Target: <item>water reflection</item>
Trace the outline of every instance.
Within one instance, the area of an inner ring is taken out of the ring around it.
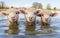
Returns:
[[[41,22],[41,28],[40,26],[41,30],[45,29],[49,29],[50,28],[50,24],[49,23]]]
[[[18,34],[19,32],[19,30],[17,22],[14,22],[9,25],[9,29],[4,31],[6,32],[4,33],[13,34]]]
[[[25,28],[26,33],[24,34],[29,35],[35,35],[34,31],[35,33],[35,25],[26,25],[26,30]]]
[[[40,28],[41,29],[40,34],[50,34],[55,33],[57,32],[53,30],[55,29],[49,25],[51,24],[47,23],[43,23]]]
[[[36,22],[34,18],[34,21],[28,22],[26,19],[26,27],[25,31],[26,31],[25,35],[35,35],[35,28]]]

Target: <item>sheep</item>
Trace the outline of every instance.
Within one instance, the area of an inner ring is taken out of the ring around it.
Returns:
[[[41,16],[41,28],[49,28],[50,26],[51,17],[53,17],[57,15],[57,13],[52,13],[52,11],[48,10],[44,10],[38,9],[37,11],[36,9],[35,15],[39,16],[40,18]]]
[[[9,23],[9,28],[7,32],[10,34],[11,34],[15,33],[13,34],[17,33],[19,29],[18,27],[18,23],[19,13],[20,13],[18,9],[14,9],[13,8],[9,9],[5,11],[1,11],[1,14],[5,16],[7,16]],[[17,32],[16,31],[17,29]]]
[[[26,25],[30,26],[28,25],[34,26],[32,25],[36,25],[36,15],[34,13],[35,10],[33,9],[28,9],[24,10],[21,10],[19,11],[25,15],[26,23],[25,21]]]

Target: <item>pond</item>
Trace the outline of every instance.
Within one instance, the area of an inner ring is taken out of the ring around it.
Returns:
[[[40,27],[41,25],[39,23],[35,25],[37,26],[31,26],[33,27],[29,26],[27,27],[29,28],[26,28],[25,23],[25,18],[23,14],[20,14],[19,17],[19,27],[18,25],[19,29],[20,30],[16,30],[17,34],[9,34],[4,32],[9,28],[8,20],[6,16],[0,15],[0,38],[60,38],[60,11],[57,11],[58,15],[55,17],[51,17],[51,21],[50,24],[51,28],[48,28],[51,30],[49,32],[51,33],[44,33],[44,32],[48,30],[49,29],[42,31],[43,33],[40,33],[41,31]],[[39,17],[36,18],[39,19]],[[33,30],[30,30],[31,29]],[[15,31],[14,30],[14,32],[15,32]],[[18,31],[20,32],[17,32]]]

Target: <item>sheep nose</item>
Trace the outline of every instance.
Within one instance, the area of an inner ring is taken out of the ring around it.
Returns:
[[[11,17],[13,19],[16,17]]]
[[[32,20],[32,17],[29,17],[30,21]]]
[[[46,21],[48,21],[48,18],[45,18]]]
[[[29,18],[32,19],[32,18],[33,17]]]

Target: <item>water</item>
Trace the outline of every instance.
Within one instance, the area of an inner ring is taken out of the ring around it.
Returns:
[[[7,30],[9,26],[7,17],[5,16],[0,15],[0,38],[60,38],[60,17],[59,19],[60,15],[59,11],[58,10],[58,15],[55,17],[51,17],[50,27],[51,26],[53,28],[49,28],[54,31],[51,33],[41,34],[40,31],[41,31],[40,28],[41,25],[40,24],[36,24],[36,27],[33,26],[32,28],[31,26],[32,30],[25,30],[27,29],[25,25],[25,20],[24,15],[20,14],[19,17],[19,33],[15,35],[11,34],[13,35],[11,35],[7,33],[5,33],[5,30]],[[42,31],[43,32],[46,30]],[[39,19],[38,17],[37,19]],[[48,30],[48,29],[47,28],[47,30]],[[28,32],[29,31],[31,32]],[[49,30],[49,32],[50,32],[50,31]]]

